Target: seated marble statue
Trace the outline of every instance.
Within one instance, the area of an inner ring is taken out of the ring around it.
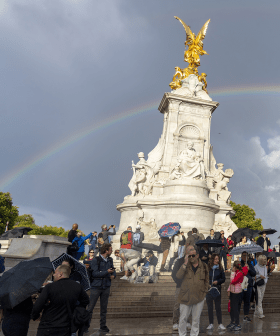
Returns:
[[[199,80],[197,76],[193,74],[191,74],[186,78],[181,81],[182,87],[177,89],[171,92],[179,95],[183,95],[200,98],[200,99],[212,101],[212,100],[208,94],[203,90],[202,91],[203,84]]]
[[[203,161],[202,160],[198,154],[197,156],[195,149],[192,147],[194,146],[193,142],[188,141],[190,142],[187,143],[187,148],[182,151],[181,152],[178,158],[178,159],[180,170],[183,173],[183,177],[197,178],[201,177],[203,178],[205,177],[204,173],[204,169],[202,169],[203,165],[201,161]]]

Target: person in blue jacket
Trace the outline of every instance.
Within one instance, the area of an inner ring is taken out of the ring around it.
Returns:
[[[83,234],[84,233],[80,231],[76,234],[78,235],[73,239],[72,244],[75,242],[77,242],[79,248],[78,251],[73,253],[73,257],[77,260],[79,260],[84,253],[85,249],[84,245],[85,241],[86,240],[90,238],[93,234],[94,233],[91,233],[84,237],[82,236]]]

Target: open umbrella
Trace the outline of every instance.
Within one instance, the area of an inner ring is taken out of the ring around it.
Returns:
[[[238,255],[244,253],[242,252],[253,253],[263,252],[263,248],[260,246],[256,244],[250,243],[252,244],[244,244],[233,248],[230,253],[232,255]]]
[[[277,232],[277,230],[269,228],[270,229],[264,229],[258,233],[261,235],[264,233],[268,234],[266,235],[271,235]]]
[[[181,227],[179,223],[174,223],[170,222],[162,226],[158,233],[160,236],[161,237],[171,237],[178,233]]]
[[[86,266],[71,256],[65,253],[59,256],[59,257],[52,261],[53,268],[54,270],[59,266],[61,265],[64,260],[67,260],[72,259],[75,265],[75,271],[79,273],[81,276],[82,277],[81,284],[85,291],[88,291],[86,290],[90,289],[90,282],[88,276],[87,269],[86,271]]]
[[[32,228],[28,227],[19,227],[9,230],[1,235],[0,238],[2,240],[4,240],[12,238],[22,238],[24,234],[25,236],[29,231],[33,230]]]
[[[204,244],[208,244],[209,247],[221,247],[225,245],[219,240],[213,239],[206,239],[204,240],[200,240],[195,243],[198,246],[203,246]]]
[[[275,258],[280,257],[280,253],[279,252],[275,252],[274,251],[270,252],[262,252],[269,258]]]
[[[37,258],[33,260],[23,261],[4,273],[0,279],[0,300],[2,308],[13,308],[22,302],[33,294],[39,291],[39,290],[46,279],[53,270],[53,268],[49,258],[47,257],[43,257],[41,258]]]
[[[260,235],[260,231],[258,230],[253,230],[249,228],[240,228],[238,229],[232,233],[232,240],[237,241],[235,242],[240,242],[240,239],[245,236],[250,239],[254,238]]]

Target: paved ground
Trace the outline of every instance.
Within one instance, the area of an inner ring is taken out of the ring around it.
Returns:
[[[172,318],[148,318],[140,319],[133,318],[129,319],[112,319],[107,321],[107,325],[111,331],[105,335],[107,336],[118,336],[122,335],[127,336],[137,335],[148,336],[154,335],[161,336],[178,336],[178,332],[172,332]],[[241,332],[238,332],[239,335],[254,336],[270,336],[274,335],[276,336],[280,335],[280,318],[279,314],[271,314],[263,319],[253,318],[251,323],[241,323],[243,327]],[[214,331],[210,332],[205,330],[208,325],[208,318],[203,317],[201,320],[200,334],[209,335],[233,335],[233,333],[228,331],[222,332],[217,332],[217,323],[215,323]],[[95,319],[93,320],[90,332],[87,336],[93,336],[104,335],[104,334],[99,333],[98,329],[99,325],[99,321]],[[31,322],[28,336],[36,336],[36,331],[38,326],[38,322]],[[225,326],[229,323],[229,315],[223,317],[223,322]],[[4,336],[1,331],[0,336]]]

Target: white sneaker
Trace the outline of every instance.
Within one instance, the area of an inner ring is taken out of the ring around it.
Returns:
[[[178,324],[174,324],[173,327],[173,331],[177,331],[179,326]]]
[[[187,323],[187,329],[191,330],[192,326],[190,323]]]
[[[257,316],[261,319],[265,317],[265,316],[266,315],[264,315]]]
[[[210,330],[214,328],[214,326],[215,325],[211,324],[205,329]]]
[[[222,324],[221,323],[218,327],[218,330],[226,330],[226,327]]]
[[[130,279],[126,276],[122,276],[124,277],[120,278],[120,280],[126,280]]]

